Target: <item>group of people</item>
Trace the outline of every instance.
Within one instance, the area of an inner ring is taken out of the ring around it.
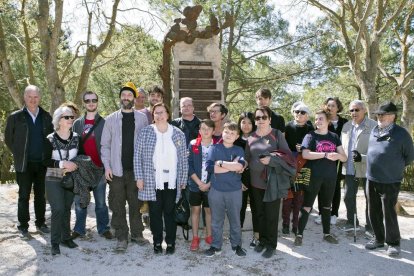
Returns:
[[[393,103],[384,104],[376,111],[377,123],[367,117],[365,103],[357,99],[349,104],[350,121],[337,115],[344,109],[337,97],[327,99],[322,109],[316,112],[314,125],[310,122],[311,110],[302,102],[295,103],[291,110],[293,119],[286,124],[283,117],[270,109],[271,91],[263,87],[255,93],[257,107],[254,112],[242,112],[237,123],[227,120],[228,109],[222,103],[212,103],[207,109],[210,118],[201,120],[194,115],[193,100],[187,97],[180,99],[180,117],[172,120],[169,108],[163,101],[163,89],[156,85],[148,91],[149,108],[145,107],[146,92],[129,81],[119,91],[120,109],[103,118],[98,113],[99,97],[94,91],[86,91],[83,95],[84,115],[80,116],[75,106],[63,103],[51,116],[39,106],[41,95],[38,87],[29,84],[24,91],[25,106],[8,117],[5,134],[6,144],[13,154],[19,192],[18,207],[18,229],[22,238],[29,238],[29,197],[33,185],[37,229],[45,234],[51,232],[51,251],[53,255],[60,254],[60,245],[72,248],[78,247],[74,239],[84,236],[89,193],[93,191],[98,233],[106,239],[117,238],[115,251],[125,252],[130,241],[142,246],[150,244],[143,236],[142,213],[148,208],[155,255],[163,252],[162,243],[166,242],[165,254],[174,254],[176,242],[175,206],[183,192],[188,195],[191,211],[192,238],[190,251],[200,250],[199,224],[205,225],[204,242],[209,248],[203,253],[210,258],[221,253],[223,242],[223,227],[226,214],[230,225],[230,243],[235,255],[246,256],[246,251],[242,246],[241,230],[244,224],[248,200],[252,214],[253,236],[249,246],[266,258],[272,257],[276,252],[280,207],[282,215],[282,233],[288,234],[292,231],[295,235],[294,245],[301,246],[306,225],[316,197],[323,231],[323,241],[335,244],[339,242],[329,231],[338,216],[341,178],[345,179],[345,203],[347,210],[347,221],[344,231],[360,228],[357,217],[356,198],[359,184],[363,185],[366,198],[366,230],[373,234],[374,239],[365,246],[371,250],[389,245],[387,251],[391,257],[400,253],[400,237],[395,207],[403,175],[404,168],[414,160],[413,140],[406,130],[396,124],[397,108]],[[45,223],[45,193],[51,208],[51,229]],[[74,181],[74,188],[68,189],[61,184],[69,173]],[[75,203],[76,222],[72,231],[70,227],[71,205]],[[110,221],[105,198],[107,183],[109,187],[108,204],[113,216]],[[306,169],[310,175],[307,182],[296,182]],[[129,227],[127,220],[126,202],[129,208]]]

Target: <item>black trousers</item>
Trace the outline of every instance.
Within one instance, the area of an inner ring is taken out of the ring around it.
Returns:
[[[259,242],[263,244],[266,248],[275,249],[277,246],[278,230],[279,212],[281,203],[281,199],[276,200],[271,202],[263,202],[265,191],[264,189],[259,189],[251,186],[254,203],[256,207],[255,210],[255,215],[257,219],[259,236]]]
[[[109,197],[108,201],[112,214],[111,226],[115,229],[115,235],[118,240],[127,240],[128,238],[129,229],[126,216],[126,204],[128,201],[129,213],[129,222],[131,230],[131,237],[135,238],[142,237],[144,228],[142,221],[142,216],[139,210],[144,202],[138,200],[138,189],[135,181],[134,172],[130,170],[124,170],[122,177],[113,176],[113,180],[109,182]]]
[[[377,241],[381,242],[385,242],[390,245],[399,245],[401,240],[397,216],[395,208],[397,201],[401,183],[380,183],[367,180],[367,192],[369,200],[369,215],[372,227]]]
[[[166,234],[165,239],[167,245],[171,245],[175,246],[177,225],[175,221],[175,202],[177,193],[177,189],[168,189],[168,183],[164,183],[164,190],[156,190],[156,201],[149,201],[150,226],[153,236],[153,244],[156,245],[163,243],[163,219],[164,221]]]
[[[330,209],[335,190],[336,177],[315,177],[311,176],[310,183],[309,187],[305,191],[304,196],[303,207],[307,207],[312,208],[317,195],[321,201],[320,210],[322,219],[323,233],[328,235],[330,232]],[[299,219],[298,232],[302,236],[304,230],[307,223],[309,212],[306,216],[302,214],[307,211],[303,211]]]
[[[248,190],[244,191],[243,190],[242,199],[242,206],[240,214],[241,227],[243,228],[247,206],[248,201],[248,197],[250,200],[250,204],[251,214],[252,220],[253,232],[258,232],[258,225],[256,213],[256,209],[255,211],[256,206],[254,203],[252,188],[252,186],[249,186]]]
[[[42,226],[45,222],[45,210],[46,206],[45,193],[45,181],[46,167],[43,166],[41,162],[28,162],[26,172],[16,172],[16,180],[19,187],[18,209],[18,213],[19,229],[28,229],[29,225],[28,222],[30,221],[29,204],[30,195],[33,185],[34,195],[34,209],[36,218],[35,222],[36,226]]]
[[[54,180],[46,180],[46,189],[49,203],[51,207],[51,244],[58,244],[62,241],[70,239],[71,235],[70,225],[71,209],[74,197],[74,193],[72,191],[61,188],[60,179]]]

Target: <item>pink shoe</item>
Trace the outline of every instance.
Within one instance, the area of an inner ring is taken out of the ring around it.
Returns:
[[[205,242],[210,245],[211,245],[213,240],[212,237],[213,236],[208,236],[205,238]]]
[[[199,248],[200,241],[199,237],[195,236],[194,236],[191,243],[190,250],[191,251],[197,251]]]

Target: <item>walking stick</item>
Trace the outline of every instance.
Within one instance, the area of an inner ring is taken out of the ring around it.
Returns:
[[[354,216],[354,243],[356,243],[356,233],[357,221],[356,223],[357,219],[357,215],[355,211]]]

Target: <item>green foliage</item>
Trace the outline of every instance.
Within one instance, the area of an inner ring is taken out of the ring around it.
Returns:
[[[103,56],[98,58],[97,65],[108,63],[93,72],[89,84],[89,89],[96,91],[102,100],[99,107],[103,114],[108,114],[119,108],[119,89],[126,81],[132,81],[138,87],[142,87],[147,91],[152,85],[161,83],[157,72],[158,67],[161,63],[161,45],[141,28],[137,26],[123,26],[120,30],[115,33],[111,44],[105,52]]]

